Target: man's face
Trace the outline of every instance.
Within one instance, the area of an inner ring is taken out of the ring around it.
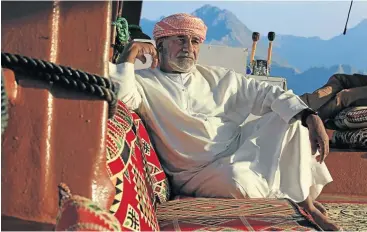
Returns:
[[[199,37],[193,36],[189,36],[186,35],[182,36],[174,36],[168,37],[163,39],[162,43],[162,47],[160,51],[160,67],[162,71],[169,72],[178,72],[182,73],[189,72],[193,67],[196,63],[199,51],[200,40]]]

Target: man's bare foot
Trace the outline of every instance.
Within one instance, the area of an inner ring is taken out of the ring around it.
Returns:
[[[328,213],[326,209],[321,203],[317,201],[313,201],[313,204],[323,215],[327,217],[328,215]]]
[[[342,230],[342,228],[338,226],[330,220],[316,208],[314,210],[310,211],[306,210],[312,217],[317,224],[325,231],[338,231]]]
[[[322,230],[327,231],[340,231],[342,228],[338,226],[333,222],[326,216],[315,206],[315,202],[312,200],[310,196],[308,196],[303,202],[299,202],[298,205],[304,208],[304,210],[310,214],[314,220],[316,224],[320,226]],[[325,209],[321,204],[317,202],[316,205],[320,206],[321,205],[323,209]]]

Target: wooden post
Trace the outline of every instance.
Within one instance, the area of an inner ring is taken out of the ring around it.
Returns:
[[[122,6],[122,17],[123,17],[127,20],[129,24],[132,24],[139,25],[140,21],[141,12],[142,6],[142,1],[140,0],[137,1],[123,1]]]
[[[5,69],[6,90],[9,96],[9,123],[2,137],[2,230],[52,230],[58,210],[58,192],[57,185],[61,182],[68,184],[73,194],[78,194],[89,198],[108,210],[113,200],[115,191],[107,173],[105,152],[108,103],[90,95],[49,85],[26,76]],[[2,2],[2,51],[46,60],[107,77],[110,41],[112,1],[86,1],[19,2]]]

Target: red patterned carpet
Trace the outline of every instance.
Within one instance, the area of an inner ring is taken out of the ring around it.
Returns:
[[[230,230],[241,231],[253,231],[257,230],[276,231],[292,230],[301,231],[320,230],[320,228],[311,221],[307,217],[296,205],[287,200],[279,199],[221,199],[199,198],[185,198],[166,202],[159,206],[157,212],[158,219],[161,230],[170,231],[226,231]]]

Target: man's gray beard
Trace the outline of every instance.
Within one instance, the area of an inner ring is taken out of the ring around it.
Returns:
[[[183,61],[173,60],[168,60],[169,65],[170,65],[173,70],[178,72],[187,73],[191,71],[195,65],[196,63],[196,61],[192,60],[188,61],[182,60]]]

